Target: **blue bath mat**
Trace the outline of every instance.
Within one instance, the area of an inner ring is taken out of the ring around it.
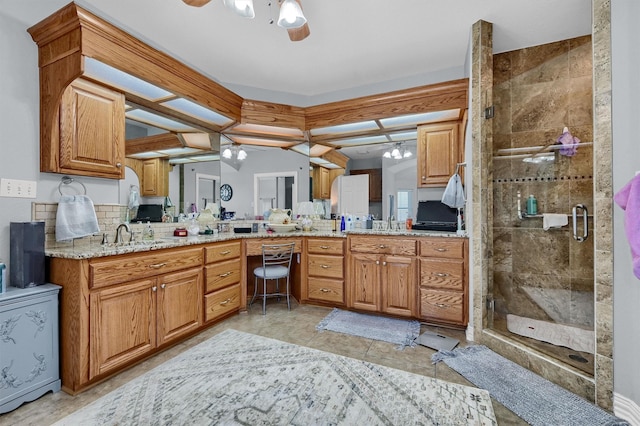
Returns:
[[[453,351],[437,351],[432,357],[432,363],[443,362],[478,387],[487,390],[492,397],[530,424],[534,426],[564,425],[579,426],[585,425],[629,426],[629,423],[614,416],[579,396],[506,359],[485,346],[479,345],[463,348],[458,348]]]
[[[366,314],[362,314],[333,308],[335,309],[321,321],[316,327],[317,330],[322,331],[327,330],[396,344],[398,349],[402,349],[406,346],[416,346],[415,340],[420,333],[420,322],[413,320],[404,320]]]

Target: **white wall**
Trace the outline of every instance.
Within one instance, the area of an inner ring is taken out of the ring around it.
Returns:
[[[612,69],[613,139],[613,185],[614,193],[621,189],[640,169],[640,130],[638,124],[640,117],[640,30],[638,23],[640,16],[640,3],[636,0],[616,0],[611,2],[612,20]],[[629,244],[625,236],[623,211],[614,203],[614,391],[633,401],[636,405],[640,407],[640,370],[638,366],[638,356],[640,352],[640,280],[633,275]]]

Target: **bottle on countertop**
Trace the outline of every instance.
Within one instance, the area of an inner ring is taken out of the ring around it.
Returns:
[[[346,224],[345,217],[343,214],[341,217],[340,227],[340,231],[343,232],[345,232],[346,228]]]
[[[151,226],[150,222],[147,222],[146,228],[144,229],[143,234],[143,240],[153,240],[154,236],[154,231],[152,227]]]
[[[527,214],[530,215],[536,215],[537,213],[537,201],[533,194],[531,194],[527,200],[526,206]]]

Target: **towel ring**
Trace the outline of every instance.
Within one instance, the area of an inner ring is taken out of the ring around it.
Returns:
[[[72,178],[68,176],[63,176],[59,185],[58,188],[60,195],[64,195],[62,192],[62,185],[68,185],[74,182],[78,183],[82,186],[83,190],[83,195],[86,195],[87,191],[85,186],[82,182],[78,181],[76,181]]]

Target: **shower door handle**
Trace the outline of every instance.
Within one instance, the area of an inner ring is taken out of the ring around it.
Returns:
[[[588,237],[588,212],[587,207],[582,204],[578,204],[573,207],[572,212],[573,232],[573,238],[579,242],[585,241]],[[583,227],[583,231],[582,235],[578,235],[577,225],[578,217],[578,209],[582,209]]]

